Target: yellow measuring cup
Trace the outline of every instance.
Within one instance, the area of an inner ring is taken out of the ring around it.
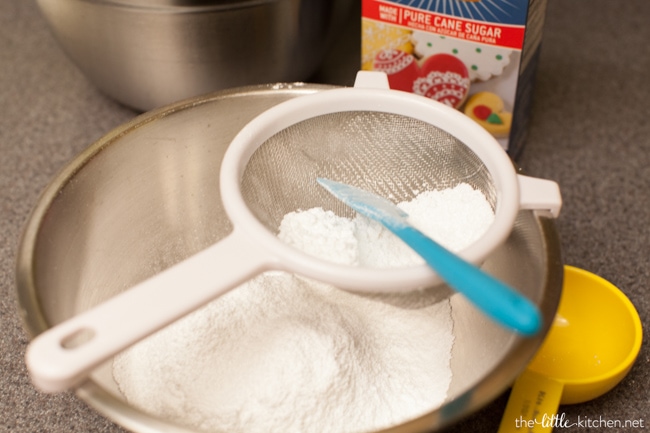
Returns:
[[[565,265],[563,289],[557,313],[551,328],[541,347],[527,368],[515,381],[499,429],[499,433],[519,432],[536,433],[549,432],[564,422],[557,414],[558,405],[581,403],[594,399],[606,393],[619,383],[630,370],[638,355],[642,340],[642,328],[638,313],[628,298],[615,286],[601,277],[584,270]]]

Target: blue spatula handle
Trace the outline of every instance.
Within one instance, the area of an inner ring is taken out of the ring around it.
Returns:
[[[540,330],[542,322],[541,315],[536,305],[511,287],[488,274],[476,266],[466,261],[443,247],[412,226],[404,226],[394,227],[386,225],[388,229],[401,239],[423,258],[429,266],[433,268],[448,285],[461,293],[491,318],[501,324],[524,335],[533,335]]]

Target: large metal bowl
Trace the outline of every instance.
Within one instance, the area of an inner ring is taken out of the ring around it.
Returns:
[[[142,110],[148,110],[187,98],[230,87],[277,82],[305,81],[318,69],[332,39],[349,13],[351,1],[345,0],[38,0],[39,7],[63,49],[90,81],[106,94],[127,105]]]
[[[221,205],[218,181],[220,163],[225,150],[236,133],[257,114],[282,101],[329,88],[317,85],[285,84],[234,89],[179,103],[143,115],[109,133],[82,153],[56,177],[43,194],[27,224],[18,252],[17,283],[21,308],[28,331],[34,335],[122,291],[154,273],[195,253],[226,235],[231,227]],[[493,400],[505,390],[533,356],[548,329],[558,305],[563,275],[559,243],[553,219],[545,212],[520,211],[512,235],[485,262],[486,269],[516,287],[540,305],[546,326],[538,336],[528,339],[515,336],[488,320],[459,296],[452,297],[455,340],[451,364],[453,376],[447,403],[388,432],[421,432],[440,429],[470,414]],[[187,428],[172,425],[129,406],[119,392],[111,376],[110,362],[92,374],[91,378],[77,390],[79,396],[107,417],[136,432],[168,431],[189,432]]]

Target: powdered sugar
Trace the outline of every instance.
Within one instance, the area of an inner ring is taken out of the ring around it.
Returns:
[[[450,382],[449,359],[453,339],[449,303],[445,301],[417,311],[407,310],[376,302],[327,286],[286,274],[272,273],[259,277],[118,356],[114,362],[114,377],[128,401],[148,412],[207,431],[250,432],[302,432],[309,431],[352,432],[385,427],[422,413],[441,404]]]
[[[204,431],[227,431],[232,433],[328,431],[342,433],[374,430],[394,425],[424,413],[442,404],[451,381],[450,360],[453,341],[451,310],[448,300],[416,308],[405,308],[343,291],[328,285],[281,272],[268,272],[252,280],[114,358],[113,372],[116,382],[129,403],[151,414]],[[398,266],[418,263],[419,259],[379,225],[361,217],[350,220],[318,208],[287,215],[280,228],[280,238],[313,255],[340,263],[374,266]],[[410,214],[411,222],[431,236],[431,220],[459,220],[459,201],[467,200],[468,191],[455,197],[417,198],[414,202],[400,205]],[[476,214],[476,206],[472,203],[470,215]]]
[[[357,214],[353,220],[337,216],[332,212],[317,208],[287,214],[281,224],[279,237],[285,242],[311,255],[338,263],[379,268],[391,268],[420,264],[424,261],[405,244],[379,223]],[[494,213],[484,195],[467,184],[460,184],[456,187],[442,190],[425,191],[417,195],[413,200],[399,203],[399,207],[409,214],[409,223],[450,250],[456,252],[461,251],[479,238],[488,228],[494,219]]]
[[[306,253],[322,259],[341,264],[348,264],[355,265],[359,264],[359,254],[354,224],[351,220],[336,215],[331,211],[325,211],[321,208],[313,208],[306,211],[293,212],[286,215],[281,222],[278,237],[286,243]]]

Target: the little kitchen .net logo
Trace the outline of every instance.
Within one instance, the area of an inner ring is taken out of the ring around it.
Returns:
[[[644,419],[611,419],[603,416],[595,417],[586,417],[580,416],[572,419],[567,417],[565,413],[557,414],[543,414],[533,419],[525,419],[522,415],[514,420],[514,425],[516,430],[524,433],[546,432],[554,429],[583,428],[588,429],[627,429],[646,429],[646,424]]]

